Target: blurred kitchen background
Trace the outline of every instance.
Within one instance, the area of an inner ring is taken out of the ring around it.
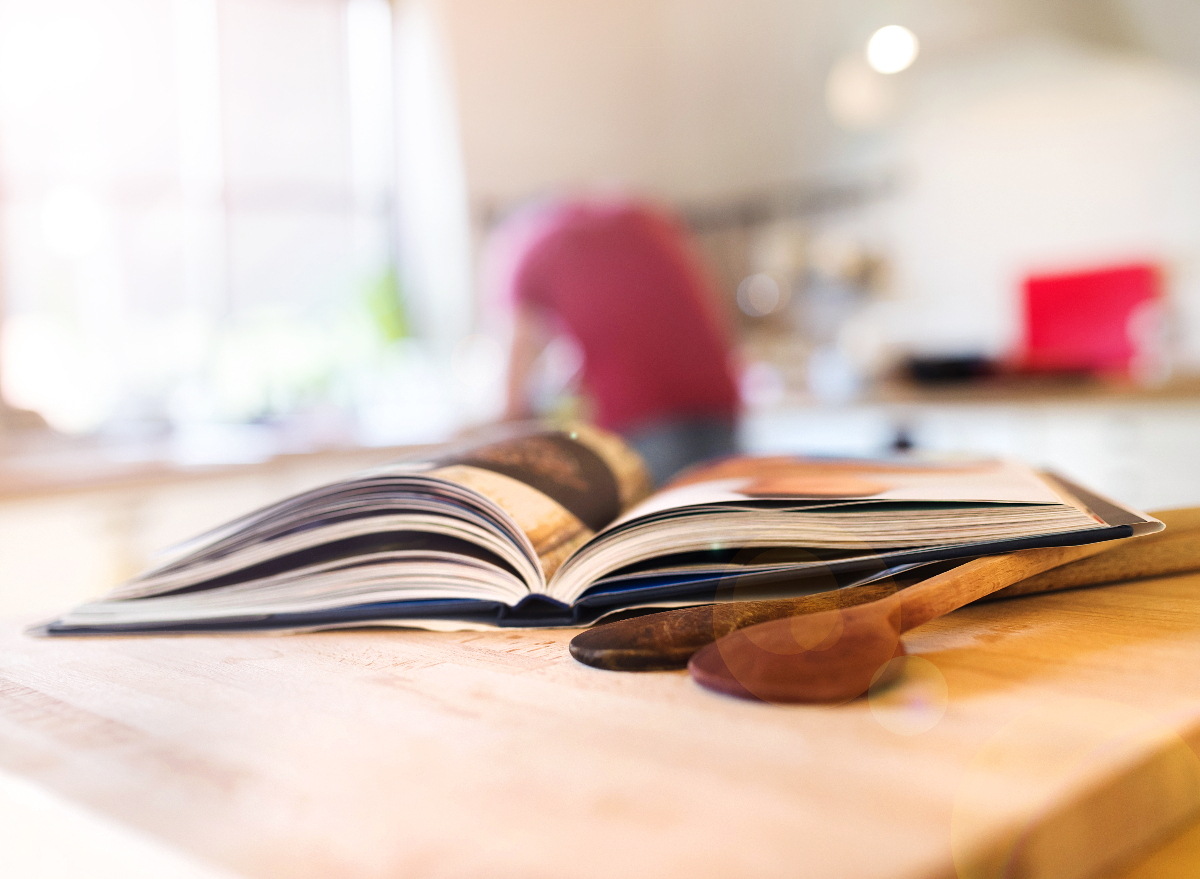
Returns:
[[[153,550],[289,492],[493,420],[503,408],[505,329],[477,290],[479,252],[491,228],[517,204],[550,193],[617,190],[647,196],[677,211],[696,235],[738,328],[746,451],[865,455],[899,451],[1007,454],[1049,467],[1144,508],[1200,504],[1200,5],[1190,0],[129,0],[0,0],[0,612],[52,612],[137,572]],[[556,344],[541,364],[550,393],[569,397],[578,356]]]

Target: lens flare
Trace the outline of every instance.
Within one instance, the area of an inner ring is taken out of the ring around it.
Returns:
[[[868,701],[872,715],[882,727],[898,735],[911,736],[929,731],[940,722],[948,706],[948,685],[942,672],[930,661],[917,656],[903,656],[893,659],[878,671],[868,694]],[[894,680],[895,684],[885,683]]]

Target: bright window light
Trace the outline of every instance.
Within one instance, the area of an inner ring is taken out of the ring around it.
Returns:
[[[420,399],[396,398],[393,387],[421,364],[396,346],[411,345],[396,267],[392,29],[390,0],[256,0],[239,4],[218,0],[55,0],[49,3],[0,2],[0,377],[7,403],[38,412],[55,428],[71,434],[113,429],[113,437],[149,437],[208,423],[259,422],[290,433],[286,442],[316,447],[354,435],[361,411],[394,405],[402,417],[366,432],[373,443],[408,442],[405,424],[420,422],[441,400],[456,417],[458,384]],[[449,416],[435,424],[448,435],[454,428]]]
[[[897,25],[891,25],[880,29],[871,37],[867,45],[867,57],[869,65],[876,71],[883,74],[892,74],[902,71],[910,66],[916,58],[919,48],[916,36],[907,28]]]

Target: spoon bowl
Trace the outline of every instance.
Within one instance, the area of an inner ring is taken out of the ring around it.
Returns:
[[[901,605],[878,603],[776,620],[736,631],[694,653],[687,668],[700,685],[726,694],[770,702],[795,702],[841,704],[866,693],[880,669],[892,659],[905,654],[901,633]],[[890,667],[898,671],[899,663]]]

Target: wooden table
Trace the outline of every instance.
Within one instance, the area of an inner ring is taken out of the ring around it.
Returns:
[[[774,706],[738,701],[701,691],[682,673],[620,674],[583,667],[566,656],[567,631],[444,634],[379,630],[288,636],[34,640],[9,623],[0,635],[0,770],[184,851],[189,859],[249,876],[726,877],[1085,877],[1127,867],[1200,813],[1200,578],[1194,575],[968,607],[913,633],[909,648],[920,655],[896,689],[840,708]]]

